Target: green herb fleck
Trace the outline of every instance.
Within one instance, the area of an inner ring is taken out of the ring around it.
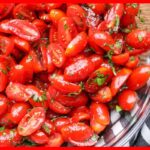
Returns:
[[[5,70],[1,68],[0,67],[0,71],[4,74],[6,75],[7,74],[7,70]]]
[[[64,24],[64,29],[67,30],[68,29],[68,25],[66,24]]]
[[[126,28],[125,28],[121,30],[123,33],[130,33],[132,31],[130,29]]]
[[[117,112],[121,112],[122,110],[122,108],[118,105],[116,105],[116,110]]]
[[[120,20],[118,15],[116,15],[115,22],[115,26],[118,27],[120,23]]]
[[[138,35],[138,39],[141,43],[143,39],[144,38],[140,35]]]
[[[134,61],[135,59],[134,55],[133,57],[132,55],[130,58],[131,61]]]
[[[109,50],[105,56],[103,57],[110,59],[111,60],[112,59],[113,51],[114,50]]]
[[[47,125],[45,123],[42,127],[46,132],[46,133],[50,134],[51,132],[51,131]]]
[[[122,43],[120,41],[116,41],[115,45],[117,49],[118,47],[118,49],[122,48]]]
[[[134,8],[137,8],[138,6],[138,4],[136,3],[134,3],[130,5]]]
[[[99,137],[97,134],[94,134],[91,138],[92,141],[97,141]]]
[[[97,74],[96,72],[97,76],[94,80],[94,82],[96,82],[98,86],[102,86],[105,82],[107,77],[105,77],[102,73],[101,75],[98,71]]]
[[[82,90],[84,90],[84,83],[81,81],[79,84]]]
[[[4,127],[0,127],[0,132],[4,131],[5,127],[3,126]]]

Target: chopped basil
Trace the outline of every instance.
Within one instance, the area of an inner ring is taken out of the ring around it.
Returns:
[[[111,50],[109,50],[105,56],[103,56],[111,60],[112,59],[113,51]]]
[[[133,47],[129,46],[127,46],[128,50],[131,51],[133,50]]]
[[[134,8],[137,8],[138,6],[138,4],[137,3],[133,3],[130,5]]]
[[[133,57],[132,55],[130,58],[131,61],[134,61],[135,59],[134,55]]]
[[[70,93],[66,96],[73,97],[79,95],[81,92],[72,92],[74,93]]]
[[[140,35],[138,35],[138,39],[141,43],[143,39],[144,38]]]
[[[35,102],[42,102],[46,100],[47,100],[46,92],[42,92],[44,93],[40,96],[36,95],[33,95],[32,97]]]
[[[92,141],[97,141],[99,137],[97,134],[93,134],[93,136],[91,138]]]
[[[51,131],[47,125],[45,123],[42,127],[46,132],[46,133],[50,134],[51,132]]]
[[[118,27],[120,23],[120,20],[118,15],[116,15],[115,22],[115,26]]]
[[[116,110],[117,112],[121,112],[122,110],[122,108],[118,105],[116,105]]]
[[[143,10],[139,9],[138,15],[137,15],[141,23],[144,23],[145,22],[145,18],[144,20],[143,16],[141,16],[142,11]]]
[[[68,29],[68,25],[66,24],[64,24],[64,29],[67,30]]]
[[[110,60],[108,60],[109,65],[112,67],[113,74],[116,76],[117,75],[116,70],[112,61]]]
[[[81,81],[79,84],[82,90],[84,90],[84,83]]]
[[[102,73],[101,75],[98,71],[97,73],[97,77],[94,79],[94,82],[96,82],[98,86],[102,86],[105,82],[107,77],[105,77]]]
[[[7,74],[7,70],[5,70],[1,68],[0,67],[0,71],[4,74],[6,75]]]
[[[0,132],[4,131],[5,127],[3,126],[1,127],[0,128]]]
[[[116,41],[115,45],[119,50],[122,46],[122,43],[120,41]]]
[[[130,29],[126,28],[125,28],[121,30],[122,32],[126,33],[130,33],[132,31]]]

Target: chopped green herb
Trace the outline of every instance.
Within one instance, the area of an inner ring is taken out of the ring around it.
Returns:
[[[120,49],[122,47],[122,43],[120,41],[116,41],[115,45],[116,47],[116,48]]]
[[[79,84],[82,90],[84,90],[84,83],[81,81]]]
[[[143,39],[144,38],[140,35],[138,35],[138,39],[141,43]]]
[[[4,74],[6,75],[7,74],[7,70],[5,70],[1,68],[0,67],[0,71]]]
[[[5,129],[4,125],[3,127],[0,127],[0,132],[1,132]]]
[[[96,82],[98,86],[102,86],[105,82],[107,77],[105,77],[102,73],[101,75],[98,71],[97,73],[97,77],[94,79],[94,82]]]
[[[127,28],[123,28],[125,29],[122,29],[122,32],[126,33],[130,33],[131,31],[131,30]]]
[[[91,138],[92,141],[97,141],[99,137],[97,134],[94,134]]]
[[[115,26],[118,27],[120,23],[120,20],[118,15],[116,15],[115,22]]]
[[[135,59],[134,55],[133,57],[132,55],[130,58],[131,61],[134,61]]]
[[[109,58],[111,60],[112,59],[113,51],[111,50],[110,49],[104,57]]]
[[[46,133],[50,134],[51,132],[51,131],[47,125],[45,123],[42,127],[46,132]]]
[[[133,50],[133,47],[129,46],[127,46],[128,50],[131,51]]]
[[[47,97],[45,92],[43,92],[41,96],[36,95],[36,94],[32,96],[32,97],[35,102],[42,102],[48,99],[47,98]]]
[[[74,93],[70,93],[66,96],[73,97],[79,95],[81,92],[72,92]]]
[[[144,23],[145,22],[145,18],[144,20],[143,16],[141,16],[142,11],[143,10],[139,9],[138,15],[137,15],[141,23]]]
[[[130,5],[134,8],[137,8],[138,6],[138,4],[137,3],[133,3]]]
[[[64,24],[64,29],[67,30],[68,29],[68,25],[66,24]]]
[[[116,111],[118,112],[122,111],[122,108],[118,105],[116,105]]]

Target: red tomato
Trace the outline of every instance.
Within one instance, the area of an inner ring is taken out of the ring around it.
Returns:
[[[132,72],[130,69],[124,68],[120,70],[115,77],[113,77],[110,87],[111,88],[112,96],[115,96],[124,83],[125,83],[131,74]]]
[[[64,79],[63,75],[59,74],[54,74],[51,76],[49,76],[49,79],[55,88],[60,91],[66,94],[73,93],[80,93],[81,91],[81,86],[77,84],[69,82]]]
[[[133,69],[133,68],[137,67],[137,66],[139,63],[139,57],[137,56],[131,56],[126,64],[125,64],[127,68]]]
[[[128,47],[125,49],[127,53],[128,51],[129,53],[129,55],[132,56],[141,54],[149,50],[150,49],[146,49],[144,48],[138,49],[130,47]]]
[[[4,3],[0,3],[0,20],[7,16],[9,14],[13,8],[15,4],[13,3],[6,3],[8,4]]]
[[[78,31],[85,31],[87,27],[86,26],[86,16],[87,14],[85,10],[83,9],[82,8],[82,7],[76,4],[68,6],[67,11],[67,16],[72,18],[76,25],[77,25]]]
[[[118,97],[118,101],[119,105],[123,110],[128,111],[132,110],[134,107],[135,103],[136,103],[138,98],[135,91],[127,90],[123,90],[125,91],[122,91]]]
[[[38,144],[44,144],[48,143],[49,138],[48,137],[43,131],[39,130],[35,132],[28,137],[34,142]]]
[[[56,27],[53,25],[52,25],[49,31],[49,42],[51,43],[55,43],[56,42],[57,44],[58,40],[58,33]]]
[[[133,47],[136,48],[142,49],[145,48],[149,48],[150,42],[150,33],[146,31],[138,29],[136,29],[132,31],[127,35],[126,40],[127,44],[128,44]]]
[[[93,102],[90,106],[90,111],[92,116],[96,121],[97,122],[101,124],[102,125],[108,125],[110,122],[110,118],[108,109],[106,105],[101,103],[97,103]]]
[[[57,8],[58,8],[63,4],[61,3],[49,3],[45,4],[46,11],[49,12],[50,12],[50,10]]]
[[[24,4],[20,3],[22,4],[18,4],[14,7],[13,12],[13,16],[15,19],[19,19],[33,21],[35,18],[36,20],[36,15],[34,11],[32,10],[31,9],[28,5],[29,4]]]
[[[29,112],[25,115],[19,123],[17,129],[19,134],[23,136],[27,136],[30,135],[40,129],[45,120],[45,111],[43,107],[36,107],[34,108]]]
[[[123,53],[118,55],[114,55],[112,56],[112,60],[115,64],[120,65],[124,65],[129,59],[129,53],[127,52],[125,53]]]
[[[56,43],[51,43],[48,48],[51,53],[52,60],[53,64],[57,67],[62,67],[64,64],[66,59],[65,55],[65,51],[62,46]]]
[[[61,134],[56,132],[57,133],[52,134],[49,138],[48,144],[45,146],[50,147],[60,147],[64,142],[63,138]]]
[[[65,17],[66,16],[64,12],[62,10],[56,9],[52,9],[50,12],[50,18],[53,23],[57,25],[59,20],[63,17]]]
[[[71,122],[70,118],[57,118],[54,120],[54,124],[57,132],[61,132],[61,129],[66,125],[70,124]]]
[[[13,40],[10,39],[10,38],[3,36],[0,35],[0,53],[5,54],[3,55],[8,55],[12,52],[14,47],[14,43]]]
[[[135,21],[135,16],[130,14],[130,15],[126,13],[126,15],[125,13],[121,19],[121,24],[123,27],[127,27],[132,24],[134,24],[136,20]]]
[[[76,55],[82,51],[83,51],[87,44],[87,36],[85,32],[82,32],[78,34],[69,44],[66,49],[65,54],[67,56],[71,57]]]
[[[1,63],[0,64],[0,82],[1,80],[0,87],[0,92],[4,91],[6,87],[8,82],[7,69],[5,65]]]
[[[41,12],[39,15],[39,19],[47,23],[49,23],[51,20],[49,13],[47,13]]]
[[[87,59],[89,58],[84,58],[82,59],[81,59],[77,61],[76,62],[71,64],[65,68],[64,73],[64,78],[66,81],[75,82],[81,81],[87,78],[89,75],[90,74],[95,70],[92,70],[96,68],[93,68],[93,65],[91,61],[89,60]]]
[[[120,19],[122,17],[124,10],[124,4],[118,3],[117,3],[113,5],[108,11],[105,15],[104,19],[106,22],[108,30],[109,29],[113,29],[114,31],[118,31]]]
[[[7,29],[9,33],[12,33],[16,35],[25,40],[30,41],[35,41],[39,39],[40,38],[40,34],[38,30],[35,25],[34,25],[28,21],[27,20],[13,19],[4,23],[3,21],[3,26],[7,27],[5,29],[5,30]],[[2,25],[1,26],[2,28]]]
[[[104,3],[89,3],[88,5],[96,14],[101,15],[99,14],[104,14],[106,10],[106,4]]]
[[[27,112],[30,107],[27,103],[16,103],[12,105],[10,113],[11,119],[11,120],[14,124],[18,124]]]
[[[137,3],[128,3],[126,4],[125,5],[125,12],[126,14],[136,16],[138,14],[139,10],[139,4]]]
[[[61,129],[61,133],[63,137],[66,141],[70,140],[70,139],[78,142],[78,141],[80,142],[88,140],[91,136],[92,138],[93,133],[92,129],[87,125],[83,123],[71,123],[73,124],[66,125]]]
[[[20,135],[18,133],[16,129],[4,129],[4,130],[0,132],[0,147],[3,147],[14,146],[21,143],[21,139],[22,139]]]
[[[10,70],[9,75],[9,80],[13,82],[20,83],[24,84],[25,83],[32,80],[33,72],[32,70],[28,70],[30,69],[25,66],[21,65],[16,65]]]
[[[17,36],[12,36],[11,38],[14,42],[15,46],[19,49],[24,52],[29,52],[30,50],[30,46],[29,42],[25,40],[20,38]]]
[[[4,95],[0,94],[0,116],[1,116],[5,113],[6,113],[8,106],[7,107],[8,103],[8,100]]]
[[[50,135],[54,133],[55,131],[55,127],[53,122],[48,119],[47,118],[42,126],[42,131],[48,135]]]
[[[137,90],[144,86],[150,77],[150,65],[142,65],[144,66],[140,66],[133,70],[133,71],[129,78],[128,77],[127,85],[130,90]]]
[[[64,17],[60,19],[58,23],[58,40],[61,45],[65,48],[66,48],[71,41],[77,34],[77,30],[75,25],[72,19],[68,17]]]
[[[98,92],[90,96],[92,100],[97,101],[103,103],[104,103],[108,102],[112,100],[112,96],[110,88],[107,86],[103,87],[102,88],[98,90]]]
[[[14,100],[18,102],[24,102],[29,100],[30,96],[31,95],[27,94],[25,90],[26,90],[26,86],[19,83],[14,83],[10,82],[6,89],[6,94],[8,98]]]
[[[96,44],[106,51],[107,51],[111,50],[114,44],[114,41],[112,37],[109,33],[102,31],[96,31],[88,38],[91,38],[92,41],[96,43],[94,44]]]

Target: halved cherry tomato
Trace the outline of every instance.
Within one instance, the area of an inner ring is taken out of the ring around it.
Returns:
[[[127,52],[129,52],[129,55],[132,56],[141,54],[148,51],[149,49],[148,48],[146,49],[144,48],[138,49],[130,47],[128,47],[124,50]]]
[[[96,121],[97,122],[101,124],[102,125],[108,125],[110,122],[110,118],[108,109],[106,105],[105,104],[93,102],[90,106],[90,111],[92,116],[92,118],[93,116]]]
[[[6,113],[8,106],[8,100],[4,95],[0,94],[0,116],[1,116],[5,113]]]
[[[98,92],[93,94],[90,96],[92,100],[97,101],[103,103],[104,103],[108,102],[112,100],[112,96],[110,88],[107,86],[103,87],[102,88],[98,90]]]
[[[115,77],[113,77],[110,88],[111,88],[112,96],[115,96],[124,83],[125,83],[131,74],[132,72],[130,69],[124,68],[120,70]]]
[[[39,15],[39,19],[45,22],[45,23],[49,23],[51,20],[49,13],[47,13],[41,12]]]
[[[128,88],[131,90],[137,90],[144,86],[148,80],[150,76],[150,65],[142,65],[144,66],[140,66],[133,70],[133,71],[128,79],[127,84]]]
[[[122,91],[118,97],[118,101],[119,105],[123,110],[128,111],[132,110],[134,107],[135,103],[136,103],[138,98],[135,91],[129,90],[126,90]]]
[[[35,18],[36,20],[36,15],[34,11],[27,5],[29,4],[24,4],[20,3],[22,4],[18,4],[14,7],[13,12],[13,16],[15,19],[19,19],[33,21]]]
[[[14,43],[13,40],[10,39],[10,38],[3,36],[0,35],[0,53],[5,54],[3,55],[8,55],[12,52],[14,47]]]
[[[125,12],[126,14],[136,16],[138,14],[139,8],[139,4],[137,3],[128,3],[126,4],[125,5]]]
[[[85,10],[80,6],[76,4],[68,6],[67,11],[67,16],[72,18],[75,23],[76,23],[78,30],[78,31],[82,32],[80,31],[85,31],[87,27],[86,26],[86,16],[87,14]]]
[[[135,66],[136,68],[139,62],[139,57],[137,56],[131,56],[126,64],[125,63],[126,67],[127,67],[131,69],[135,68]]]
[[[106,4],[104,3],[89,3],[88,5],[96,14],[101,15],[99,14],[104,14],[106,10]]]
[[[75,25],[72,19],[68,17],[64,17],[60,19],[58,23],[58,40],[61,45],[65,48],[66,48],[71,41],[77,34],[77,30]]]
[[[71,140],[77,141],[78,142],[82,142],[88,140],[91,136],[92,138],[93,133],[92,129],[87,125],[83,123],[71,123],[73,124],[66,125],[61,129],[61,133],[63,137],[66,141]]]
[[[19,135],[26,136],[30,135],[40,129],[45,120],[45,111],[43,107],[36,107],[34,108],[29,112],[25,115],[19,123],[17,128]]]
[[[0,143],[0,147],[4,147],[13,146],[21,143],[21,140],[22,138],[18,133],[16,129],[5,129],[2,131],[0,131],[0,140],[1,138]]]
[[[10,116],[12,122],[15,124],[18,124],[27,112],[30,107],[27,103],[22,103],[24,102],[20,103],[17,103],[13,104],[11,108],[10,114],[11,118]]]
[[[0,92],[4,91],[6,87],[8,82],[7,69],[5,65],[1,63],[0,64],[0,82],[1,80],[0,87]]]
[[[49,12],[50,12],[50,10],[57,8],[58,8],[63,4],[61,3],[49,3],[45,4],[46,11]]]
[[[58,33],[56,28],[53,24],[50,28],[49,33],[49,42],[52,43],[58,42]]]
[[[38,144],[44,144],[48,143],[49,138],[48,137],[43,131],[39,130],[35,132],[28,137],[34,142]]]

